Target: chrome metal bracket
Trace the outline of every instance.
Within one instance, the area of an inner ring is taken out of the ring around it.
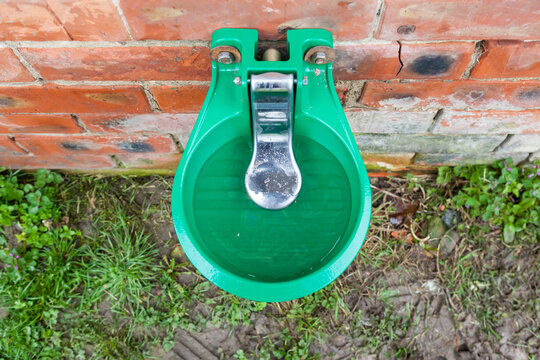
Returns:
[[[258,205],[267,209],[282,209],[290,205],[297,197],[301,187],[301,174],[293,154],[292,144],[294,89],[294,75],[273,72],[250,76],[252,117],[254,146],[253,155],[245,177],[245,184],[248,195]]]

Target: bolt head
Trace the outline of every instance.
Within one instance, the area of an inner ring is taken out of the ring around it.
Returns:
[[[225,51],[218,53],[217,61],[220,63],[227,64],[234,62],[234,56],[231,52]]]
[[[326,62],[327,58],[326,53],[318,51],[313,54],[311,58],[312,62],[316,64],[322,64]]]

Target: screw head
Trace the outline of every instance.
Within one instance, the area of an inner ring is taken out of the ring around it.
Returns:
[[[225,51],[218,53],[217,61],[220,63],[227,64],[234,62],[234,56],[231,52]]]
[[[327,58],[326,53],[321,51],[316,51],[311,57],[312,62],[316,64],[321,64],[325,63]]]
[[[315,46],[309,49],[304,55],[304,61],[308,62],[308,63],[321,65],[322,64],[327,64],[333,62],[335,58],[335,50],[329,46]]]

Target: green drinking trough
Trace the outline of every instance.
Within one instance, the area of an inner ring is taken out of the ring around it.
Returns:
[[[366,170],[333,84],[332,73],[333,47],[332,34],[319,28],[287,31],[287,48],[280,52],[287,53],[282,61],[276,48],[267,51],[262,59],[258,59],[258,32],[250,29],[218,29],[211,38],[212,79],[207,96],[177,170],[172,192],[172,215],[178,238],[187,256],[193,264],[208,280],[228,292],[247,299],[269,302],[286,301],[313,293],[335,280],[351,263],[361,248],[369,227],[371,211],[371,191]]]

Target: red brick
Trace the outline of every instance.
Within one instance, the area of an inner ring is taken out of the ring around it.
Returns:
[[[540,110],[510,111],[474,111],[444,110],[439,121],[433,131],[433,133],[448,134],[517,134],[540,133]]]
[[[460,78],[469,64],[474,48],[474,42],[451,42],[447,43],[402,44],[401,53],[401,59],[403,66],[400,72],[401,65],[399,54],[399,44],[395,43],[383,44],[361,44],[336,47],[337,57],[334,66],[334,77],[339,80],[355,80],[366,79],[389,80],[398,78],[409,79],[439,78],[443,79],[452,78]]]
[[[205,99],[208,90],[208,86],[202,85],[191,85],[187,86],[167,86],[151,87],[151,90],[155,97],[162,111],[174,113],[199,112]]]
[[[96,156],[96,155],[73,156],[67,155],[39,155],[15,156],[6,156],[0,155],[0,165],[12,169],[36,169],[40,168],[55,169],[105,169],[114,168],[115,164],[111,157],[107,155]]]
[[[136,86],[117,86],[111,87],[89,86],[62,86],[49,84],[44,86],[14,87],[0,87],[0,113],[26,113],[30,112],[39,113],[79,113],[112,112],[139,113],[150,112],[149,106],[141,89]]]
[[[112,48],[22,48],[21,52],[25,58],[45,79],[52,80],[60,79],[65,80],[211,80],[211,61],[209,57],[209,49],[205,47],[114,47]]]
[[[0,12],[1,16],[0,25],[0,41],[11,40],[32,40],[36,41],[55,40],[70,40],[69,36],[66,32],[62,25],[50,10],[45,0],[40,0],[32,1],[26,0],[22,1],[18,0],[9,0],[0,2]]]
[[[540,82],[532,80],[516,82],[462,80],[453,82],[435,81],[413,82],[410,83],[396,82],[383,83],[379,82],[367,82],[361,101],[365,106],[404,109],[442,108],[446,107],[458,109],[513,110],[536,108],[540,107]]]
[[[46,0],[51,10],[63,24],[64,28],[73,40],[82,41],[111,41],[130,40],[129,35],[123,24],[119,15],[111,0]]]
[[[77,125],[75,120],[68,114],[0,114],[0,132],[5,134],[10,133],[16,134],[25,133],[57,133],[61,134],[66,133],[79,133],[83,130]]]
[[[125,153],[131,154],[154,153],[169,153],[177,151],[176,146],[170,137],[161,135],[147,136],[118,136],[77,135],[65,136],[37,135],[20,135],[16,137],[17,142],[32,153],[39,154],[81,156],[86,154],[93,155],[109,155]]]
[[[324,28],[330,30],[337,39],[362,39],[369,36],[377,9],[377,0],[360,0],[320,2],[316,3],[306,0],[291,1],[277,0],[270,2],[256,2],[211,0],[207,1],[175,0],[121,0],[120,4],[129,24],[135,39],[157,39],[174,40],[179,39],[200,40],[209,40],[213,31],[219,28],[226,27],[257,28],[262,39],[270,39],[283,38],[286,30],[296,28]]]
[[[25,153],[21,148],[16,145],[14,141],[7,136],[4,136],[0,135],[0,156],[12,155],[25,154]],[[2,166],[2,164],[0,161],[0,166]]]
[[[540,23],[539,19],[540,7],[540,1],[500,0],[389,0],[385,0],[386,5],[380,29],[376,37],[389,40],[449,40],[514,39],[540,39]]]
[[[333,65],[334,67],[334,78],[340,80],[373,79],[379,79],[383,80],[394,79],[400,68],[399,56],[399,46],[396,42],[391,44],[363,44],[340,46],[336,46],[336,60]]]
[[[190,133],[198,115],[194,113],[190,114],[151,113],[151,114],[128,115],[124,114],[82,114],[79,116],[81,120],[91,132],[98,133],[114,133],[137,134],[141,133],[148,134],[156,133],[167,134],[172,133],[179,136],[183,134],[188,134]]]
[[[27,69],[22,65],[11,49],[7,48],[0,48],[0,81],[10,82],[14,82],[33,81],[34,79]]]
[[[490,41],[485,44],[486,50],[480,59],[479,63],[475,66],[470,77],[477,78],[499,78],[522,77],[540,77],[540,41],[534,42],[504,41]]]
[[[397,78],[408,79],[421,79],[426,78],[451,79],[461,78],[471,59],[475,46],[474,42],[450,42],[448,43],[435,43],[431,44],[425,43],[417,43],[415,44],[403,43],[401,51],[401,59],[404,65]]]

